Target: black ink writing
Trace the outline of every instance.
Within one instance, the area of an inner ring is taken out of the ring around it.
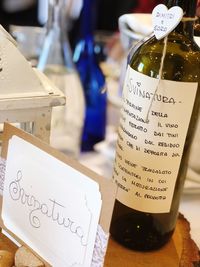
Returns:
[[[164,125],[168,128],[176,128],[177,129],[178,128],[178,124],[173,124],[167,123]]]
[[[134,168],[138,167],[136,166],[138,165],[134,163],[126,159],[125,158],[125,163],[130,166]]]
[[[159,156],[164,157],[162,156],[167,157],[168,155],[168,153],[164,151],[165,152],[160,151],[156,151],[151,149],[144,148],[144,153],[155,156]]]
[[[156,17],[164,19],[170,19],[170,20],[174,18],[174,14],[172,13],[168,13],[170,12],[165,13],[159,12],[157,10]]]
[[[164,137],[164,133],[162,132],[160,132],[154,131],[154,136],[163,137]]]
[[[152,141],[145,139],[145,144],[154,145],[153,141]]]
[[[147,185],[134,181],[132,181],[132,185],[134,185],[134,186],[143,190],[149,191],[160,192],[166,192],[168,189],[168,187],[163,187],[151,186]]]
[[[136,174],[135,173],[135,172],[128,170],[126,167],[122,166],[119,162],[118,164],[118,168],[126,174],[130,175],[128,176],[136,177],[140,179],[142,177]]]
[[[160,31],[158,32],[162,31],[160,32],[166,32],[167,31],[167,27],[165,26],[159,25],[155,25],[154,28],[154,32]]]
[[[164,170],[151,168],[144,166],[142,166],[142,169],[143,171],[155,174],[170,175],[171,175],[171,171],[169,170]]]
[[[139,131],[141,131],[145,133],[147,133],[147,128],[143,127],[144,126],[137,125],[130,121],[129,120],[129,125],[133,128]]]
[[[142,107],[140,106],[138,106],[133,103],[131,103],[127,98],[126,100],[126,104],[136,110],[142,112]]]
[[[137,140],[137,136],[133,135],[135,134],[130,133],[130,131],[128,131],[121,123],[119,126],[120,128],[126,135],[135,140]]]
[[[146,99],[150,101],[153,99],[153,101],[161,102],[165,104],[173,104],[173,105],[177,103],[177,101],[172,97],[165,96],[160,94],[155,94],[148,91],[144,90],[140,88],[135,84],[133,79],[131,78],[130,78],[127,83],[127,88],[129,92],[141,98]]]
[[[178,138],[178,133],[175,134],[171,133],[166,133],[169,138]]]
[[[145,193],[144,198],[154,200],[166,200],[166,196],[160,196],[162,195],[158,196],[155,196],[147,194],[146,195]]]
[[[147,123],[145,120],[132,112],[131,113],[128,109],[124,108],[123,111],[125,113],[130,117],[136,120],[137,121],[144,123]]]
[[[164,147],[167,148],[179,148],[180,146],[180,144],[176,143],[170,143],[162,142],[158,142],[158,146]]]
[[[154,116],[164,118],[168,118],[168,114],[160,112],[151,111],[152,116]]]
[[[131,189],[126,187],[116,180],[115,181],[115,182],[118,188],[119,188],[127,192],[131,191],[129,190]]]

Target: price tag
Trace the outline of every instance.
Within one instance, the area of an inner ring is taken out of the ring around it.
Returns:
[[[168,9],[165,5],[161,4],[158,4],[154,9],[152,13],[153,27],[154,32],[155,36],[158,40],[160,40],[165,37],[176,28],[177,25],[179,24],[183,17],[183,10],[181,7],[177,6],[173,6],[172,8]]]

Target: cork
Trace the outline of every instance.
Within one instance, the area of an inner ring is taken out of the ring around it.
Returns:
[[[16,251],[15,258],[15,267],[43,267],[45,266],[43,262],[30,252],[26,247],[22,246]]]

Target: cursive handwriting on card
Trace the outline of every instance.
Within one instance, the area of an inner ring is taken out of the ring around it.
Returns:
[[[16,177],[9,185],[9,192],[11,199],[15,201],[19,201],[23,205],[27,205],[27,207],[31,208],[29,212],[29,221],[32,227],[36,228],[40,228],[41,224],[40,216],[44,216],[48,217],[51,221],[55,223],[59,226],[69,230],[72,234],[77,236],[80,240],[82,246],[87,246],[87,238],[82,227],[77,223],[68,217],[65,217],[60,213],[67,208],[60,203],[59,203],[54,199],[48,199],[49,203],[41,203],[37,200],[35,196],[27,193],[23,187],[21,187],[21,182],[23,178],[22,170],[18,170]]]

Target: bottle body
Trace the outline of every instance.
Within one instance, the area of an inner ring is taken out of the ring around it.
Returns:
[[[79,154],[80,150],[81,138],[85,113],[85,103],[83,90],[79,76],[72,59],[72,54],[67,35],[67,30],[66,23],[67,23],[65,11],[65,1],[61,0],[53,4],[49,5],[49,18],[47,24],[47,34],[41,55],[39,59],[38,68],[45,73],[50,80],[63,92],[66,97],[66,106],[60,107],[55,107],[52,112],[51,133],[50,141],[52,146],[60,150],[73,158],[77,158]]]
[[[99,66],[96,55],[94,51],[93,27],[94,25],[93,15],[94,15],[93,9],[95,6],[95,1],[87,0],[83,4],[83,9],[81,15],[81,22],[80,37],[76,45],[74,53],[74,62],[75,62],[83,85],[86,104],[86,113],[82,137],[82,151],[88,151],[93,150],[94,145],[100,141],[104,140],[105,136],[106,126],[106,118],[107,96],[105,89],[105,78]],[[90,18],[90,21],[87,19]]]
[[[123,94],[123,104],[118,135],[117,149],[113,177],[119,188],[113,214],[110,231],[113,238],[123,245],[132,249],[145,251],[157,249],[166,243],[172,236],[177,220],[180,197],[183,188],[188,157],[189,146],[193,136],[199,109],[200,55],[199,48],[189,37],[174,31],[168,37],[161,79],[158,91],[150,92],[151,78],[155,83],[158,79],[164,45],[164,40],[156,41],[155,36],[139,47],[133,56],[128,70],[135,75],[126,79]],[[145,75],[143,80],[147,79],[145,90],[137,89],[144,83],[139,74]],[[193,96],[191,103],[187,102],[189,96],[185,96],[186,91]],[[144,101],[148,101],[140,103],[134,100],[136,95]],[[188,119],[184,118],[185,113],[189,114]],[[181,94],[185,99],[180,99]],[[188,122],[184,126],[184,120]],[[186,106],[181,107],[184,102]],[[185,133],[182,137],[183,129]],[[191,88],[189,91],[185,88]]]
[[[63,92],[66,97],[66,106],[60,107],[56,107],[53,109],[51,127],[51,145],[56,148],[73,158],[78,158],[80,152],[81,142],[81,138],[83,127],[85,112],[85,102],[83,93],[83,89],[81,84],[80,79],[76,70],[67,69],[65,66],[55,65],[47,65],[44,71],[45,75]]]
[[[94,50],[93,43],[85,42],[84,48],[79,58],[76,63],[80,76],[84,90],[85,97],[86,103],[86,113],[82,137],[82,151],[88,151],[93,150],[93,146],[97,143],[105,139],[106,118],[106,114],[107,96],[104,90],[105,83],[105,79],[102,72],[97,63],[94,56],[89,53]]]

